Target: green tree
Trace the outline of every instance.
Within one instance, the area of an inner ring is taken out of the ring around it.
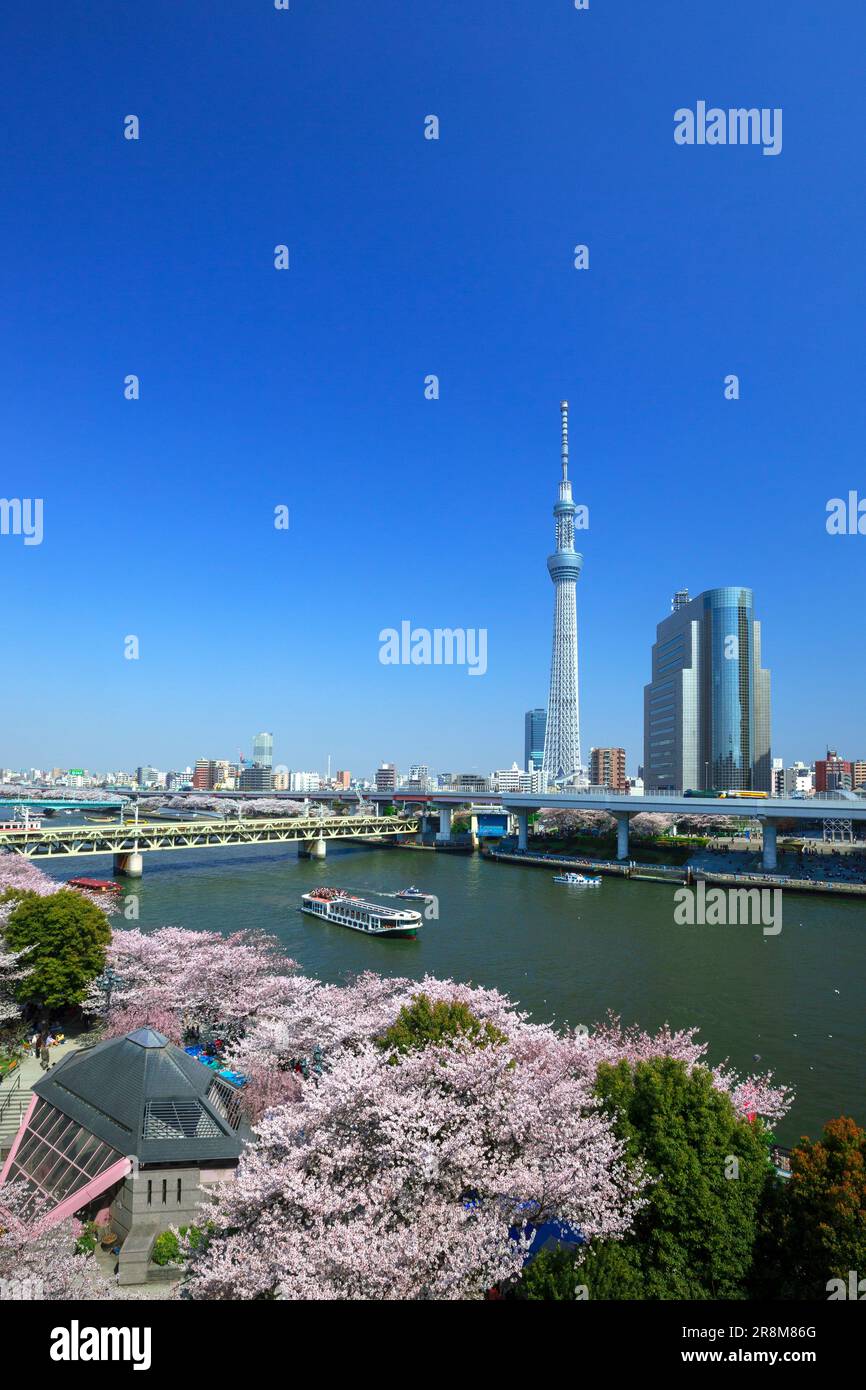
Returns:
[[[591,1298],[695,1299],[735,1299],[747,1296],[761,1203],[774,1180],[763,1126],[740,1119],[727,1096],[714,1088],[709,1070],[697,1066],[689,1072],[681,1061],[659,1057],[632,1067],[626,1062],[599,1067],[597,1092],[633,1162],[642,1162],[653,1181],[647,1193],[648,1203],[637,1215],[632,1233],[623,1243],[593,1248],[582,1270]]]
[[[89,985],[103,970],[111,934],[107,919],[101,910],[81,895],[71,890],[62,890],[47,897],[28,892],[20,895],[19,902],[8,918],[4,932],[7,948],[15,951],[30,948],[26,961],[28,972],[15,986],[16,997],[23,1003],[31,1003],[48,1008],[62,1008],[80,1003],[86,995]]]
[[[866,1278],[866,1131],[846,1116],[827,1122],[821,1139],[813,1141],[805,1137],[791,1155],[791,1177],[780,1185],[774,1200],[768,1207],[759,1248],[760,1257],[755,1290],[757,1296],[781,1299],[826,1299],[830,1280],[842,1279],[847,1287],[849,1272],[854,1270],[858,1279]]]
[[[464,1003],[454,1000],[432,1002],[424,992],[414,996],[410,1005],[402,1007],[396,1021],[375,1040],[382,1051],[390,1051],[396,1054],[423,1048],[429,1045],[444,1045],[459,1039],[465,1039],[480,1047],[507,1041],[505,1035],[490,1022],[479,1020]]]

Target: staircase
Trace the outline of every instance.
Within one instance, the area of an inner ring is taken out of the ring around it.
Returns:
[[[5,1158],[11,1147],[32,1097],[32,1090],[21,1086],[20,1076],[15,1076],[14,1080],[7,1085],[0,1086],[0,1158]]]

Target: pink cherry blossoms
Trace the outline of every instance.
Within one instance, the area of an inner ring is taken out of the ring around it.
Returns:
[[[33,1209],[27,1183],[6,1183],[0,1189],[0,1297],[18,1301],[33,1300],[92,1300],[113,1297],[113,1287],[107,1283],[93,1258],[77,1254],[74,1250],[75,1241],[80,1232],[80,1225],[72,1219],[53,1224],[45,1218],[51,1204],[40,1198]]]
[[[579,1227],[587,1238],[623,1236],[639,1206],[643,1177],[622,1162],[622,1147],[592,1099],[590,1088],[557,1054],[561,1041],[550,1031],[544,1049],[536,1038],[526,1054],[519,1040],[483,1047],[458,1043],[449,1047],[431,1046],[406,1054],[393,1066],[384,1052],[368,1043],[343,1053],[339,1064],[302,1084],[299,1102],[272,1110],[256,1129],[256,1141],[243,1153],[236,1180],[221,1186],[211,1218],[216,1228],[205,1252],[192,1260],[187,1290],[194,1298],[479,1299],[497,1282],[520,1274],[527,1247],[527,1225],[555,1217]]]
[[[108,951],[108,966],[114,975],[106,1036],[114,1036],[149,1023],[178,1043],[187,1028],[218,1029],[229,1039],[250,1029],[258,1019],[275,1014],[289,998],[295,964],[281,956],[277,940],[260,932],[243,931],[224,936],[218,933],[166,927],[148,934],[135,930],[115,930]]]

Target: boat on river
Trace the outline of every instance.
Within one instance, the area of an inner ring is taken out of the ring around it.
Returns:
[[[586,876],[577,872],[568,872],[563,874],[554,876],[554,882],[560,884],[565,884],[569,886],[600,886],[602,881],[601,877]]]
[[[301,896],[301,911],[325,921],[341,925],[370,936],[404,938],[414,938],[423,923],[420,912],[372,903],[346,891],[333,887],[319,887]]]

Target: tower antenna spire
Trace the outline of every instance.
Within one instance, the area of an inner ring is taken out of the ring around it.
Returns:
[[[566,481],[568,477],[568,463],[569,457],[568,434],[568,401],[564,400],[560,402],[561,420],[561,450],[562,480]]]

